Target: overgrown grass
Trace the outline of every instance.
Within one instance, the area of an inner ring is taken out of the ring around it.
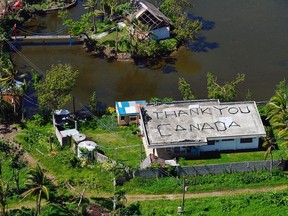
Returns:
[[[135,135],[128,129],[121,129],[119,130],[110,132],[101,130],[93,131],[85,131],[85,134],[93,139],[99,145],[101,150],[110,158],[118,162],[126,165],[132,167],[137,167],[140,162],[140,158],[141,146],[142,142],[140,138]],[[142,157],[145,158],[145,152],[142,152]]]
[[[226,190],[230,190],[242,188],[246,188],[265,187],[284,184],[288,183],[286,175],[282,172],[274,169],[272,177],[268,171],[247,172],[239,173],[230,173],[215,175],[210,174],[208,175],[192,177],[193,176],[187,176],[186,183],[189,187],[188,193]],[[165,194],[182,193],[183,187],[183,180],[180,178],[172,178],[146,179],[137,177],[132,180],[124,184],[123,189],[132,194]]]
[[[99,191],[106,193],[113,194],[113,180],[114,174],[109,170],[105,170],[101,164],[96,162],[88,163],[84,160],[79,160],[76,156],[71,147],[60,147],[54,134],[52,125],[50,124],[43,126],[31,122],[28,123],[26,128],[17,136],[17,140],[22,144],[27,152],[40,163],[42,167],[56,177],[58,183],[65,185],[67,181],[79,189],[83,188],[83,185],[89,185],[89,189],[86,190],[91,194],[97,196]],[[117,129],[117,127],[111,131],[104,130],[98,127],[97,129],[84,129],[80,131],[95,142],[100,146],[100,151],[112,159],[126,165],[133,166],[140,163],[140,138],[132,133],[132,131],[128,128]],[[53,150],[50,150],[49,138],[48,137],[50,133]]]
[[[227,153],[223,152],[218,154],[216,159],[212,155],[211,158],[207,157],[206,159],[184,160],[182,160],[180,161],[184,164],[181,164],[186,166],[197,165],[211,164],[228,163],[238,162],[249,161],[257,161],[264,160],[264,155],[265,151],[263,151],[259,150],[261,151],[243,152],[233,152]],[[277,151],[272,152],[275,154],[275,159],[278,159],[277,155]]]
[[[204,216],[215,216],[224,215],[239,216],[237,215],[246,216],[259,216],[257,215],[266,216],[283,216],[288,215],[288,195],[286,191],[282,192],[258,193],[257,194],[247,195],[228,196],[222,197],[214,197],[191,199],[185,199],[185,210],[183,215]],[[161,216],[173,215],[177,215],[177,208],[181,206],[182,200],[173,201],[171,200],[159,200],[155,201],[144,201],[140,203],[140,210],[142,216],[154,215]]]

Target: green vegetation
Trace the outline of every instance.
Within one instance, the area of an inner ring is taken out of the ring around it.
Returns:
[[[192,100],[196,99],[196,98],[193,93],[191,89],[190,83],[189,85],[184,78],[180,78],[179,76],[178,84],[178,88],[182,95],[183,96],[183,100]]]
[[[77,36],[82,34],[86,36],[86,38],[84,42],[88,50],[109,57],[117,57],[117,54],[122,52],[129,53],[134,58],[161,58],[168,55],[179,47],[186,40],[193,40],[197,32],[201,30],[201,22],[189,20],[186,13],[187,6],[191,6],[188,1],[184,0],[180,4],[176,1],[167,0],[163,2],[163,11],[167,16],[171,18],[174,23],[172,27],[172,38],[164,40],[150,40],[148,35],[153,34],[151,28],[136,19],[129,20],[125,18],[125,27],[119,28],[115,22],[110,19],[114,17],[123,18],[134,13],[136,10],[132,4],[125,1],[109,1],[103,0],[99,2],[94,0],[88,0],[84,2],[84,7],[89,11],[82,15],[80,20],[75,21],[67,18],[67,12],[61,12],[60,17],[68,28],[71,35]],[[95,35],[107,31],[110,33],[102,38],[93,39]],[[96,21],[95,17],[101,18],[101,21]]]
[[[239,195],[220,197],[213,197],[189,199],[185,199],[185,211],[184,215],[203,216],[213,216],[226,215],[237,216],[239,215],[244,216],[259,215],[268,216],[275,215],[280,216],[284,216],[288,214],[288,207],[287,197],[288,195],[286,191],[279,192],[259,193],[255,194]],[[140,211],[142,216],[155,215],[160,216],[173,215],[177,215],[177,209],[181,204],[181,200],[176,201],[168,200],[159,200],[155,201],[146,201],[140,202]]]
[[[211,164],[228,163],[238,162],[251,161],[257,161],[264,160],[265,151],[253,151],[249,152],[227,152],[215,153],[215,152],[208,156],[204,159],[186,160],[184,160],[182,165],[188,166],[195,165]],[[275,151],[275,158],[280,160],[280,156],[281,152]]]
[[[208,98],[214,99],[218,99],[221,101],[226,102],[233,101],[236,99],[237,95],[237,91],[236,87],[245,80],[245,74],[238,74],[234,81],[229,82],[225,82],[223,86],[219,85],[217,82],[217,77],[215,77],[212,73],[208,73],[207,76],[207,82]]]
[[[221,85],[217,83],[217,77],[211,73],[207,73],[207,82],[208,98],[213,99],[218,99],[223,102],[228,102],[235,101],[238,95],[237,86],[245,80],[245,74],[238,74],[234,81],[226,82],[225,81],[223,85]],[[182,95],[184,101],[185,100],[193,100],[196,98],[194,95],[190,85],[184,78],[179,77],[178,84],[178,88]]]
[[[35,83],[35,88],[38,93],[38,99],[40,108],[47,110],[55,110],[60,109],[67,103],[72,100],[71,92],[73,88],[76,84],[76,79],[78,75],[78,71],[73,71],[71,66],[66,64],[60,64],[56,65],[52,65],[51,70],[46,73],[45,79],[43,82],[39,82]]]
[[[288,144],[288,96],[287,98],[288,92],[288,84],[287,84],[285,79],[279,83],[275,92],[275,95],[272,97],[267,105],[267,119],[269,120],[273,130],[276,139],[279,144],[280,147],[286,150],[287,150]]]
[[[64,7],[73,2],[73,0],[41,0],[37,1],[33,0],[25,0],[24,8],[30,11],[45,10],[51,9],[60,8]]]
[[[288,183],[287,182],[286,176],[283,172],[276,170],[273,171],[273,176],[271,176],[269,171],[258,171],[238,173],[227,173],[216,175],[210,174],[202,176],[189,176],[185,177],[186,184],[189,188],[188,193],[195,193],[211,191],[233,190],[243,188],[258,188],[276,185],[280,185]],[[152,178],[148,179],[137,177],[124,184],[123,188],[127,193],[132,194],[165,194],[182,193],[183,187],[183,183],[182,179],[178,178],[157,178],[159,179]]]
[[[35,215],[38,216],[40,215],[41,200],[42,196],[41,198],[42,193],[46,195],[47,200],[49,200],[49,191],[47,187],[45,185],[46,178],[44,172],[40,166],[41,165],[37,164],[36,168],[31,168],[29,171],[29,175],[27,178],[27,183],[26,183],[30,189],[26,191],[23,199],[24,199],[28,196],[35,195],[36,197],[36,206]]]
[[[115,110],[111,109],[99,112],[96,108],[98,103],[95,92],[91,97],[89,109],[96,117],[88,121],[79,123],[79,130],[90,139],[95,141],[99,147],[98,151],[111,158],[102,163],[92,162],[84,158],[80,159],[75,155],[72,146],[59,146],[51,123],[51,117],[37,114],[31,119],[21,124],[23,130],[18,134],[17,139],[23,148],[41,164],[34,167],[28,167],[23,157],[23,151],[0,140],[0,198],[1,214],[6,215],[39,215],[41,206],[41,215],[82,215],[87,205],[97,203],[109,211],[113,209],[112,197],[115,195],[119,215],[175,215],[181,201],[154,201],[134,203],[127,207],[123,206],[128,194],[152,194],[183,193],[183,178],[163,178],[145,179],[137,177],[132,179],[132,172],[145,157],[144,150],[141,145],[142,141],[137,135],[139,131],[138,126],[121,127],[117,125]],[[159,8],[174,22],[173,38],[159,41],[153,40],[148,40],[147,32],[149,28],[134,20],[126,22],[127,28],[120,29],[110,18],[120,15],[127,16],[126,11],[132,13],[132,7],[128,2],[103,0],[99,2],[95,0],[86,0],[84,4],[89,13],[84,14],[79,21],[70,20],[63,14],[64,22],[72,35],[86,34],[85,44],[90,51],[99,52],[105,47],[111,49],[110,53],[116,56],[120,52],[128,52],[134,57],[156,58],[168,55],[184,42],[195,37],[195,33],[201,29],[201,22],[187,19],[186,10],[192,6],[187,0],[165,0]],[[276,215],[287,215],[287,192],[277,192],[231,197],[192,199],[185,199],[185,215]],[[184,166],[261,160],[265,157],[270,156],[271,160],[281,158],[287,147],[287,102],[288,89],[285,79],[278,86],[275,94],[267,106],[261,109],[261,116],[267,115],[280,150],[274,151],[275,141],[269,139],[265,141],[267,151],[225,153],[218,154],[208,159],[192,160],[179,159],[179,163]],[[262,172],[228,173],[217,175],[189,176],[184,180],[189,189],[186,193],[229,190],[234,190],[244,188],[258,188],[287,184],[286,173],[276,170],[271,170]],[[70,94],[75,82],[78,73],[68,65],[52,66],[44,81],[35,83],[39,101],[41,107],[51,110],[62,108],[71,98]],[[4,39],[9,39],[7,33],[11,28],[11,23],[22,21],[17,13],[2,16],[0,34],[2,40],[1,45],[0,77],[0,120],[11,120],[11,114],[19,118],[21,109],[17,109],[2,100],[2,90],[8,87],[12,89],[14,99],[23,96],[28,85],[24,88],[19,90],[15,88],[15,79],[21,76],[14,70]],[[232,81],[220,85],[213,74],[207,73],[207,80],[208,97],[218,99],[222,101],[234,101],[237,96],[237,87],[245,78],[244,74],[240,74]],[[39,1],[34,5],[35,1],[26,0],[26,4],[33,4],[30,9],[42,9],[64,6],[64,1],[53,0]],[[183,78],[179,78],[179,88],[184,100],[190,100],[195,98],[189,85]],[[108,35],[100,39],[94,39],[94,35],[105,31],[111,31]],[[172,98],[151,98],[151,102],[170,102]],[[96,16],[103,16],[104,20],[96,23]],[[114,191],[113,182],[114,177],[117,184],[116,191]],[[41,202],[45,194],[50,201]],[[168,172],[176,172],[173,168],[169,167]],[[27,208],[13,209],[22,206],[27,206]],[[128,30],[133,26],[134,31]],[[7,207],[11,209],[7,214]]]

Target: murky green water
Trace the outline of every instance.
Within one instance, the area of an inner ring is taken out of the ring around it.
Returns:
[[[20,46],[20,50],[24,57],[16,54],[12,56],[20,71],[29,71],[32,67],[25,61],[25,57],[44,72],[49,69],[51,64],[68,63],[81,72],[76,87],[73,93],[77,100],[84,104],[88,101],[93,91],[97,92],[98,99],[108,105],[113,105],[115,100],[148,99],[152,97],[171,97],[177,100],[182,99],[178,89],[178,77],[183,77],[190,83],[193,90],[198,98],[206,98],[207,93],[206,86],[206,72],[211,72],[218,76],[220,82],[228,81],[234,78],[237,73],[246,73],[245,83],[240,86],[242,100],[248,89],[252,91],[255,100],[267,100],[272,96],[276,84],[285,78],[287,79],[288,69],[288,2],[284,0],[237,0],[196,0],[192,11],[193,17],[198,17],[204,21],[204,31],[198,36],[198,40],[188,47],[181,49],[175,53],[168,63],[164,63],[154,68],[138,66],[131,62],[117,62],[109,63],[103,59],[98,59],[91,56],[83,50],[81,45],[70,45],[68,40],[65,45],[48,45]],[[56,15],[50,15],[42,20],[42,25],[48,27],[44,30],[50,32],[61,28],[61,24],[56,22]],[[72,10],[73,16],[79,16],[84,10],[80,4]]]

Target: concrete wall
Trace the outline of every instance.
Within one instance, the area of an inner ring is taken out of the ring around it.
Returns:
[[[253,161],[249,162],[229,163],[224,164],[220,164],[204,165],[177,167],[178,169],[178,176],[183,176],[181,175],[190,176],[195,176],[211,174],[218,174],[230,172],[239,172],[256,171],[269,170],[270,168],[270,161]],[[148,169],[144,170],[139,170],[134,173],[135,176],[139,176],[145,178],[152,178],[159,177],[159,171],[156,169]],[[274,161],[273,164],[273,168],[277,168],[279,164],[280,161]]]

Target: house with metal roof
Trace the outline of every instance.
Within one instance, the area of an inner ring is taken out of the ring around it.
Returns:
[[[159,157],[167,159],[179,156],[188,156],[199,155],[201,152],[214,151],[257,149],[259,144],[259,138],[267,136],[255,102],[227,102],[223,103],[218,100],[211,100],[180,101],[160,104],[147,104],[142,106],[140,112],[140,127],[143,137],[143,141],[146,151],[147,156],[152,153]]]
[[[115,102],[116,112],[117,113],[118,125],[125,125],[138,124],[139,122],[140,116],[139,111],[140,113],[140,106],[145,104],[148,103],[144,100],[138,100],[134,101],[129,101]]]

